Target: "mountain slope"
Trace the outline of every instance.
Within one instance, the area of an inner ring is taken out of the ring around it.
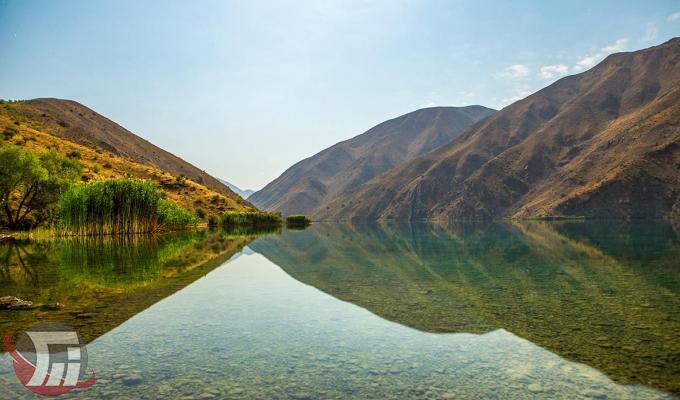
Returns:
[[[74,101],[50,98],[40,98],[15,103],[14,112],[20,116],[40,125],[48,133],[90,148],[97,148],[102,149],[129,160],[152,166],[178,176],[182,175],[219,193],[231,197],[234,193],[218,180],[193,165],[145,140],[105,117]]]
[[[659,218],[667,216],[680,196],[680,39],[674,39],[659,46],[631,53],[613,54],[590,70],[580,74],[566,77],[532,95],[509,106],[473,126],[451,143],[402,165],[338,199],[325,211],[318,214],[317,218],[396,219],[457,219],[562,215],[613,218]]]
[[[1,143],[18,145],[35,152],[54,151],[63,155],[78,158],[85,167],[82,176],[83,181],[128,176],[154,181],[170,199],[188,209],[200,207],[212,214],[217,214],[227,210],[252,210],[252,206],[214,178],[194,166],[140,138],[111,121],[89,109],[73,101],[53,99],[32,100],[11,102],[0,101],[0,131],[6,132]]]
[[[324,208],[333,198],[361,185],[369,180],[402,163],[447,143],[472,124],[491,114],[495,111],[478,105],[467,107],[438,107],[421,109],[379,124],[361,135],[339,143],[321,152],[294,165],[275,180],[249,198],[252,203],[261,208],[280,211],[286,214],[297,213],[312,214]]]

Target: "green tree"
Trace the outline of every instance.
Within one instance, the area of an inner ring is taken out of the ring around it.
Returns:
[[[68,189],[70,185],[78,179],[82,166],[78,161],[65,158],[53,152],[36,154],[13,145],[0,146],[0,169],[4,173],[0,175],[0,206],[4,212],[5,221],[10,228],[16,229],[24,226],[28,223],[37,224],[45,220],[58,200],[60,195]]]

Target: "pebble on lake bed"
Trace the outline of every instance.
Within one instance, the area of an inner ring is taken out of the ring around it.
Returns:
[[[0,310],[18,310],[32,308],[33,302],[20,299],[16,297],[12,296],[2,296],[0,299]]]

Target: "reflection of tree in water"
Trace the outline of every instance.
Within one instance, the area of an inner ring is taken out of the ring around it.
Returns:
[[[2,262],[0,266],[0,277],[3,285],[13,281],[20,282],[24,284],[37,286],[40,285],[40,274],[38,270],[38,266],[49,261],[49,252],[45,251],[38,246],[30,246],[28,242],[14,239],[15,238],[7,238],[0,243],[0,258]]]

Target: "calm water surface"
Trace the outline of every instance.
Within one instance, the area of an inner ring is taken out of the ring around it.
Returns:
[[[0,295],[13,295],[35,301],[36,310],[0,312],[2,332],[22,330],[39,320],[60,320],[77,328],[88,342],[89,363],[99,379],[93,388],[66,396],[75,398],[264,399],[394,399],[563,398],[657,399],[674,398],[680,393],[680,240],[671,226],[663,222],[629,223],[567,222],[441,226],[424,224],[404,225],[316,224],[306,230],[266,234],[206,232],[124,241],[5,242],[0,247]],[[9,356],[0,354],[0,386],[8,398],[31,398],[14,377]],[[57,310],[39,306],[60,301],[65,306]]]

